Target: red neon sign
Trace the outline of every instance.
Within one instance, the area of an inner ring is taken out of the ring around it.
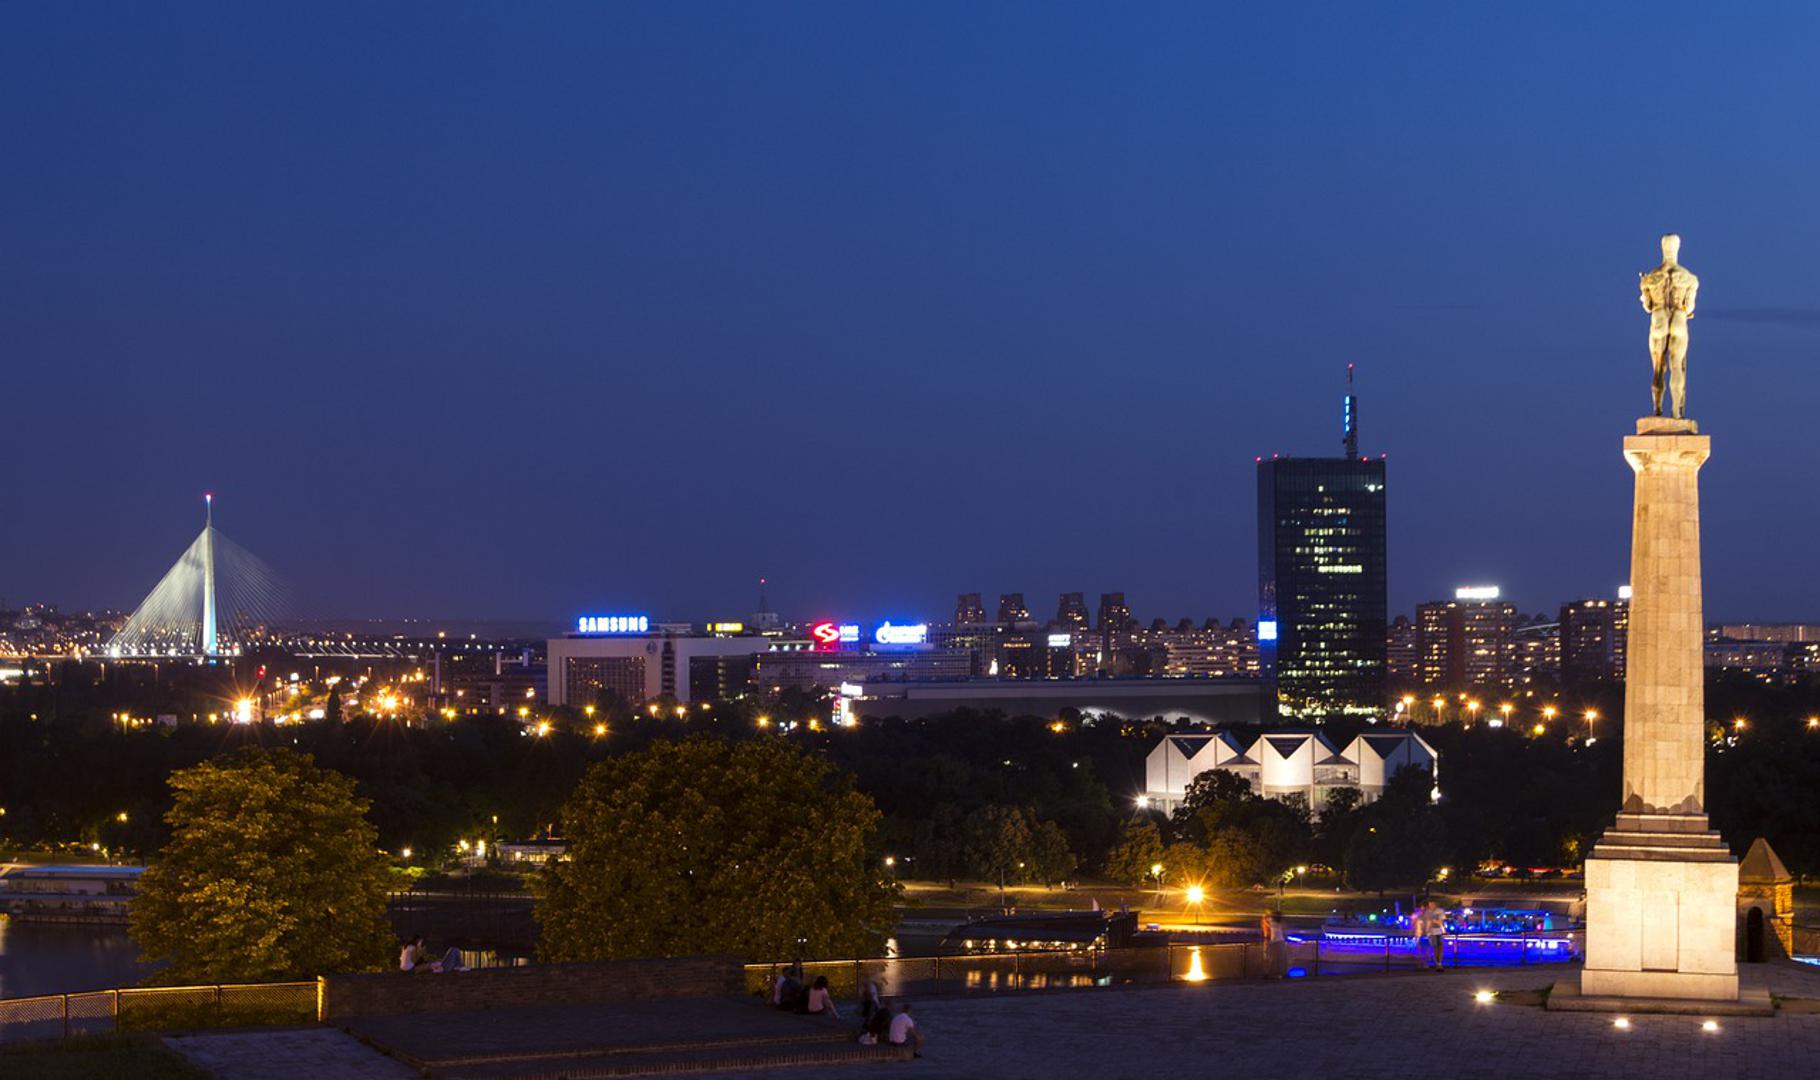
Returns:
[[[821,621],[809,626],[809,634],[815,648],[819,650],[829,650],[834,649],[840,644],[840,628],[834,621]]]

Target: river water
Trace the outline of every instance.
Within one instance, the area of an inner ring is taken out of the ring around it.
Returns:
[[[138,952],[124,926],[67,925],[21,922],[0,916],[0,998],[108,989],[137,985],[152,969],[138,961]]]

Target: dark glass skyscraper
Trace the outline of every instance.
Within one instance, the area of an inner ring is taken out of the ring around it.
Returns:
[[[1344,458],[1270,458],[1258,461],[1260,605],[1259,635],[1261,675],[1275,694],[1278,716],[1311,719],[1340,715],[1382,717],[1386,711],[1386,461],[1361,458],[1354,453]],[[1356,450],[1355,404],[1347,394],[1346,449]]]

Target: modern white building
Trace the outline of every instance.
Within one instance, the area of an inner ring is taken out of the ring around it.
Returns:
[[[1229,729],[1166,736],[1149,754],[1146,761],[1146,790],[1138,797],[1141,803],[1170,813],[1179,805],[1194,777],[1213,769],[1226,769],[1246,780],[1254,791],[1271,799],[1300,794],[1317,813],[1335,788],[1358,789],[1363,803],[1376,800],[1396,773],[1407,766],[1437,773],[1439,755],[1415,730],[1386,729],[1358,735],[1342,750],[1337,750],[1322,731],[1297,727],[1249,734]]]
[[[641,616],[584,618],[576,632],[547,641],[549,705],[590,705],[611,693],[635,704],[668,694],[684,704],[692,700],[692,685],[714,685],[717,667],[731,661],[747,660],[772,648],[773,640],[755,633],[700,631],[687,624],[653,624]]]

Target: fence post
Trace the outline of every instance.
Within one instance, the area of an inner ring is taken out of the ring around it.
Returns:
[[[121,994],[120,990],[117,988],[112,991],[113,1005],[113,1013],[114,1029],[117,1034],[120,1030]]]
[[[1520,966],[1527,966],[1527,946],[1528,934],[1527,929],[1520,931]]]
[[[222,1025],[223,1015],[222,987],[219,983],[213,986],[214,1003],[216,1022],[217,1026]]]
[[[1321,946],[1324,939],[1324,932],[1317,932],[1314,942],[1313,976],[1319,977],[1320,973]]]
[[[71,1032],[70,1027],[70,996],[66,993],[61,996],[63,1029],[63,1037],[67,1040],[70,1036]]]

